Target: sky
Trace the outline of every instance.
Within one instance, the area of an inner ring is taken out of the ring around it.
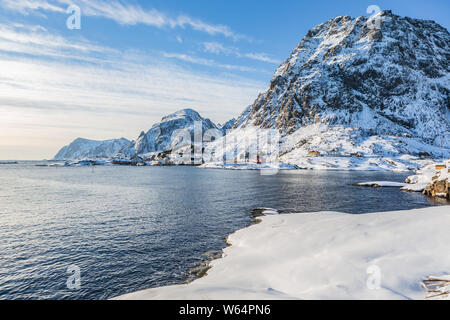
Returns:
[[[78,137],[99,140],[124,137],[132,140],[167,114],[186,108],[193,108],[216,123],[223,123],[239,114],[256,99],[258,93],[266,89],[277,66],[287,58],[309,29],[331,18],[343,15],[355,17],[372,15],[366,9],[374,4],[382,10],[389,9],[398,15],[433,20],[449,29],[450,0],[373,1],[355,0],[338,1],[266,0],[157,0],[153,1],[119,0],[0,0],[0,160],[35,160],[52,158],[60,148]]]

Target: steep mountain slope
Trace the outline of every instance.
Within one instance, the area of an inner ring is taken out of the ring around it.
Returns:
[[[185,129],[194,137],[194,122],[200,121],[202,134],[212,128],[228,135],[202,146],[210,157],[208,166],[223,166],[223,158],[228,162],[261,162],[260,150],[261,130],[268,129],[275,131],[280,135],[278,144],[271,143],[271,147],[278,147],[276,160],[303,168],[338,169],[379,169],[398,170],[415,169],[424,163],[423,158],[450,158],[450,36],[447,30],[434,22],[400,17],[389,11],[382,11],[372,18],[360,17],[353,19],[349,17],[338,17],[325,22],[310,30],[286,61],[278,67],[267,90],[259,95],[254,103],[245,109],[238,119],[234,119],[222,126],[217,126],[191,109],[184,109],[165,117],[147,132],[142,132],[136,141],[125,144],[115,156],[116,159],[136,159],[138,155],[145,159],[164,160],[170,150],[176,150],[184,140],[174,136],[177,130]],[[74,147],[77,158],[84,156],[99,156],[94,152],[80,152]]]
[[[117,154],[123,147],[129,145],[130,141],[124,138],[101,141],[90,140],[81,138],[78,138],[68,145],[64,147],[58,152],[54,158],[54,160],[74,160],[87,159],[106,158],[110,158]]]
[[[250,138],[255,133],[254,128],[278,130],[282,136],[281,160],[306,167],[316,159],[304,161],[311,154],[333,157],[348,156],[352,154],[369,157],[401,157],[405,155],[417,156],[427,154],[437,157],[450,157],[450,97],[450,36],[447,30],[434,22],[400,17],[384,10],[372,18],[336,17],[310,30],[286,61],[279,66],[270,83],[268,90],[260,94],[254,103],[241,114],[227,140],[243,141],[243,137]],[[349,158],[347,162],[324,167],[350,167],[354,165]],[[242,146],[227,146],[226,152],[235,153]]]
[[[201,129],[199,125],[198,130],[202,130],[203,133],[210,129],[220,130],[213,122],[208,119],[201,117],[199,113],[191,109],[183,109],[167,116],[163,117],[161,121],[153,126],[147,133],[142,132],[136,141],[131,142],[129,145],[122,149],[116,158],[130,159],[138,155],[143,155],[165,151],[170,151],[180,143],[180,137],[176,137],[176,131],[186,129],[190,132],[192,138],[193,140],[194,128],[194,123],[197,122],[201,123]]]
[[[219,124],[217,126],[219,130],[221,130],[224,135],[230,130],[232,129],[236,122],[236,119],[234,118],[232,118],[224,124],[223,125]]]
[[[447,30],[434,22],[400,17],[393,14],[389,11],[382,11],[374,19],[379,22],[379,28],[369,19],[362,17],[355,19],[348,17],[338,17],[321,24],[310,31],[288,58],[276,71],[271,81],[269,89],[257,98],[248,115],[244,115],[244,126],[251,124],[266,128],[277,128],[286,133],[291,133],[298,129],[307,125],[321,123],[329,125],[349,125],[379,134],[392,134],[407,133],[425,139],[425,141],[439,145],[444,142],[444,137],[448,132],[450,102],[449,98],[450,44],[450,36]]]

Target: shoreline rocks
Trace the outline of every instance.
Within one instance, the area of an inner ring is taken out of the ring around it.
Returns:
[[[424,195],[432,197],[444,198],[450,200],[449,188],[450,168],[450,160],[448,160],[443,163],[434,163],[427,166],[418,171],[415,175],[409,177],[404,181],[409,185],[401,189],[403,190],[410,191],[422,192]]]
[[[423,192],[423,194],[428,196],[445,198],[450,201],[449,192],[449,186],[450,184],[448,178],[444,180],[437,180],[427,186]]]

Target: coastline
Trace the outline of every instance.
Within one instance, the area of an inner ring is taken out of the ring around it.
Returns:
[[[431,276],[444,276],[450,274],[450,253],[447,245],[450,241],[448,229],[450,222],[449,205],[421,209],[353,215],[334,212],[302,213],[259,217],[261,222],[231,234],[227,239],[231,245],[223,250],[223,258],[211,261],[211,267],[205,276],[186,284],[143,290],[113,298],[118,300],[153,299],[170,299],[174,300],[193,299],[253,299],[426,299],[420,282]],[[374,275],[369,272],[374,268],[379,271],[379,288],[371,288],[368,284]]]
[[[303,156],[295,159],[280,159],[279,161],[263,163],[249,162],[205,162],[201,164],[188,163],[186,164],[174,164],[169,161],[165,163],[152,161],[116,160],[113,158],[95,158],[56,160],[36,160],[36,162],[41,162],[38,166],[61,167],[105,166],[126,166],[149,167],[167,167],[190,166],[202,169],[239,170],[248,170],[253,171],[260,170],[291,171],[291,172],[308,170],[327,171],[369,171],[392,172],[415,172],[423,168],[434,164],[448,161],[448,159],[421,159],[408,156],[398,157],[385,157],[381,156],[373,157],[338,157],[328,156],[306,157]]]

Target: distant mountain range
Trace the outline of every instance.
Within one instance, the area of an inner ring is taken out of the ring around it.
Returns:
[[[76,160],[85,159],[108,158],[112,158],[125,147],[129,145],[130,141],[124,138],[101,141],[91,140],[81,138],[77,138],[77,139],[67,146],[64,147],[55,155],[54,160]]]
[[[210,129],[230,131],[227,136],[238,142],[222,152],[235,155],[239,152],[245,152],[245,148],[240,148],[244,137],[254,139],[255,129],[276,129],[282,136],[280,161],[304,167],[339,168],[360,166],[360,168],[382,167],[391,168],[407,166],[412,157],[429,156],[444,158],[450,157],[450,47],[450,35],[446,29],[434,22],[400,17],[389,11],[382,11],[372,18],[359,17],[355,19],[348,17],[338,17],[327,21],[310,30],[286,61],[278,67],[267,90],[259,95],[254,103],[245,110],[236,120],[232,120],[221,127],[202,117],[195,110],[185,109],[165,117],[146,133],[142,132],[136,141],[130,142],[124,139],[93,143],[80,141],[61,150],[55,158],[104,157],[131,158],[138,155],[171,150],[175,147],[171,137],[175,130],[186,128],[193,130],[193,121],[201,121],[204,131]],[[379,158],[370,162],[361,163],[361,158]],[[337,157],[349,157],[344,161],[335,161]]]
[[[161,118],[161,121],[153,125],[151,129],[146,132],[142,132],[135,141],[130,141],[124,138],[101,141],[97,141],[79,138],[74,141],[69,145],[62,148],[54,158],[54,160],[62,160],[101,159],[115,158],[118,159],[133,159],[136,157],[143,157],[160,152],[169,151],[175,148],[179,142],[175,135],[177,130],[181,130],[186,129],[193,137],[194,133],[194,122],[201,123],[201,132],[203,133],[211,129],[215,129],[223,135],[234,125],[235,120],[233,119],[224,124],[223,126],[214,124],[211,120],[202,117],[197,111],[190,109],[184,109]]]

